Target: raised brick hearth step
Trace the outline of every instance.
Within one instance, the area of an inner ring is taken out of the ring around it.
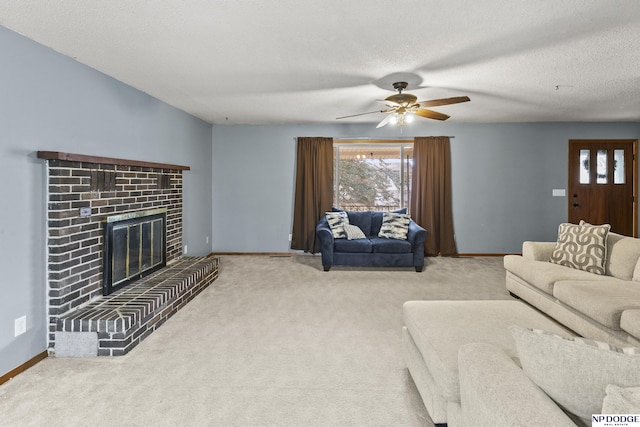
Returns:
[[[124,355],[144,339],[218,277],[218,257],[181,257],[170,265],[115,292],[108,296],[97,299],[60,317],[57,322],[55,341],[55,355],[59,357],[76,356],[80,357],[93,356],[109,356]]]

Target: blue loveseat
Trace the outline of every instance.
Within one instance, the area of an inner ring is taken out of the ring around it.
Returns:
[[[363,239],[349,240],[345,238],[334,238],[333,234],[326,217],[322,217],[316,228],[316,235],[321,245],[322,264],[325,271],[329,271],[332,265],[369,266],[398,267],[415,267],[416,272],[422,272],[424,265],[424,246],[427,231],[412,220],[410,221],[406,240],[378,237],[383,221],[383,213],[374,211],[354,212],[347,211],[349,224],[358,226],[367,237]]]

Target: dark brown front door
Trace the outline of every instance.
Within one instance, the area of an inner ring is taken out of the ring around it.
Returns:
[[[592,224],[611,224],[611,231],[624,235],[635,236],[637,219],[635,196],[636,169],[635,156],[637,149],[637,140],[569,140],[569,192],[568,202],[569,222],[576,224],[583,220]]]

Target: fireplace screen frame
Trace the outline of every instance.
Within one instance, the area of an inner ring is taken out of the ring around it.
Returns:
[[[119,215],[110,216],[104,219],[103,252],[103,296],[108,295],[130,283],[156,271],[166,266],[166,218],[167,208],[133,212]]]

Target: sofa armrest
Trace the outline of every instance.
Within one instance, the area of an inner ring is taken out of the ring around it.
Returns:
[[[524,258],[537,261],[548,261],[555,247],[556,243],[554,242],[540,242],[524,241],[522,247],[522,254]]]
[[[416,245],[422,241],[422,246],[424,246],[424,242],[426,238],[426,230],[415,222],[411,220],[408,227],[407,240],[413,244],[411,245]]]
[[[333,235],[326,218],[322,217],[316,227],[316,237],[320,244],[320,251],[322,255],[322,263],[324,267],[333,265],[334,240]]]
[[[504,426],[572,426],[576,425],[542,390],[533,383],[507,354],[497,347],[486,343],[472,343],[461,347],[458,355],[462,425],[485,426],[497,427]]]
[[[414,255],[413,262],[414,260],[414,266],[419,267],[424,266],[424,251],[425,243],[427,232],[424,228],[417,224],[415,221],[411,220],[409,224],[408,230],[407,239],[412,245],[412,251]]]
[[[623,311],[621,315],[620,322],[620,328],[624,331],[628,333],[640,341],[640,309],[635,309],[631,308]]]

